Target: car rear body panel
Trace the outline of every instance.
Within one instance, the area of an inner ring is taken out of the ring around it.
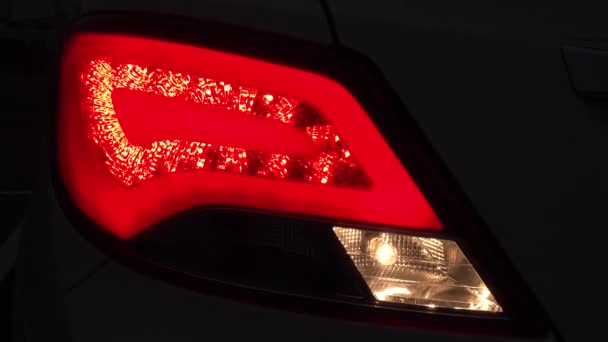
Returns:
[[[602,327],[600,315],[580,318],[580,312],[607,305],[598,294],[605,287],[605,271],[598,266],[604,242],[592,235],[601,228],[602,212],[608,190],[605,150],[608,145],[608,122],[603,114],[608,108],[604,103],[587,102],[573,92],[561,53],[561,44],[569,39],[608,34],[608,27],[596,10],[570,8],[556,4],[497,7],[490,3],[453,4],[446,1],[398,3],[386,0],[373,2],[329,0],[341,44],[369,56],[380,68],[472,200],[516,266],[568,340],[586,340],[598,333]],[[47,153],[40,164],[37,190],[29,217],[25,223],[17,269],[18,328],[24,328],[29,341],[60,339],[67,341],[245,339],[309,341],[316,338],[354,340],[405,339],[415,341],[513,341],[510,337],[471,336],[377,326],[274,310],[214,297],[169,285],[140,274],[103,255],[73,228],[60,208],[52,184]],[[182,1],[160,2],[129,1],[128,5],[121,2],[86,1],[82,10],[145,10],[225,22],[329,45],[332,38],[319,1],[300,1],[292,3],[233,0],[192,3]]]
[[[571,86],[561,49],[564,43],[576,39],[608,37],[608,27],[599,4],[540,2],[515,4],[509,1],[491,2],[410,1],[406,2],[376,1],[372,7],[365,1],[335,1],[331,2],[342,43],[367,55],[380,67],[467,193],[524,277],[563,333],[566,340],[579,341],[588,340],[603,333],[602,315],[594,315],[599,307],[605,307],[608,303],[600,294],[605,287],[606,271],[596,263],[603,258],[602,229],[606,206],[608,159],[604,157],[608,144],[608,103],[579,98]]]
[[[211,296],[171,285],[139,273],[100,253],[97,249],[79,235],[57,208],[39,211],[39,219],[29,221],[22,245],[22,256],[19,261],[19,281],[20,325],[26,328],[28,340],[34,341],[54,339],[65,341],[88,341],[129,340],[162,341],[239,340],[252,339],[268,341],[310,341],[315,339],[361,341],[377,340],[440,341],[506,342],[523,340],[515,337],[478,336],[412,329],[407,327],[399,328],[348,321],[268,308]],[[59,205],[49,191],[44,197],[45,206],[51,207]],[[538,341],[557,341],[550,334]],[[41,238],[45,238],[44,246],[39,242]],[[34,268],[28,261],[38,264]]]

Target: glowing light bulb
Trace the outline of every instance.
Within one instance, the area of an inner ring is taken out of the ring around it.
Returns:
[[[388,244],[383,244],[385,245],[380,246],[376,253],[376,258],[381,264],[386,265],[391,265],[395,263],[396,259],[396,253],[395,248]]]
[[[380,238],[376,238],[371,241],[370,245],[372,250],[373,255],[378,262],[383,265],[388,266],[392,265],[396,262],[398,254],[394,246],[386,242]]]

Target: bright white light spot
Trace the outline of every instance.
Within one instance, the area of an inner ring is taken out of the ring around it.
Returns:
[[[395,248],[391,244],[387,243],[382,243],[376,247],[375,253],[375,257],[377,261],[383,265],[388,266],[392,265],[396,262],[397,258],[397,252]]]
[[[378,300],[385,300],[390,296],[401,295],[405,295],[407,296],[412,294],[410,290],[404,287],[390,287],[390,288],[383,289],[385,290],[375,292],[374,294]]]

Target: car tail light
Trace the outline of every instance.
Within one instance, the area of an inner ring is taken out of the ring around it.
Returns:
[[[61,164],[67,187],[83,211],[102,227],[123,238],[129,238],[154,223],[192,207],[206,205],[237,206],[346,220],[438,230],[441,224],[425,199],[357,101],[339,84],[321,75],[228,53],[164,41],[121,35],[85,33],[73,37],[65,51],[62,109],[59,121]]]
[[[456,204],[458,198],[443,191],[427,190],[430,183],[446,184],[442,172],[416,173],[426,186],[425,192],[409,173],[427,161],[403,164],[370,118],[371,112],[359,103],[368,96],[385,101],[377,89],[352,93],[343,84],[312,68],[249,55],[252,46],[238,29],[219,26],[230,39],[244,42],[236,49],[225,48],[225,39],[213,40],[208,46],[146,36],[129,19],[113,17],[110,21],[81,26],[65,44],[61,69],[60,110],[57,122],[58,166],[69,203],[73,203],[82,223],[111,244],[110,252],[170,269],[208,283],[214,283],[355,305],[371,312],[415,312],[458,315],[504,320],[508,310],[473,262],[462,249],[448,214],[439,218],[426,196],[430,192]],[[411,124],[406,122],[403,140],[411,151],[424,144]]]

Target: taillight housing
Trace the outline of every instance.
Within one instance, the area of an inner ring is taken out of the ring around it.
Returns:
[[[522,308],[530,304],[501,291],[507,283],[519,281],[498,247],[394,93],[371,64],[354,52],[216,24],[176,20],[171,34],[160,32],[154,23],[169,18],[152,16],[97,15],[80,22],[64,44],[56,132],[56,166],[60,175],[57,185],[63,203],[78,228],[96,244],[133,267],[173,281],[210,292],[253,300],[271,295],[307,303],[293,308],[322,307],[313,311],[369,321],[477,331],[521,331],[539,331]],[[349,314],[326,307],[355,308]],[[488,326],[469,328],[481,320]],[[496,267],[501,272],[486,272]]]

